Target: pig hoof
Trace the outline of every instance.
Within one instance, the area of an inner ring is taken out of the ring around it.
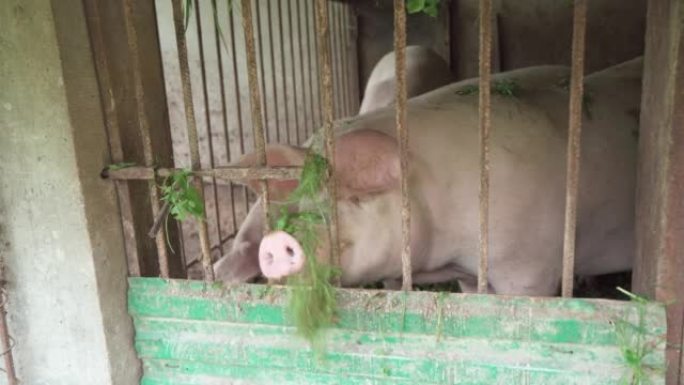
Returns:
[[[279,279],[296,273],[300,271],[304,265],[305,257],[302,247],[296,239],[287,233],[282,231],[277,231],[267,235],[262,239],[259,249],[259,266],[264,276],[271,279]]]

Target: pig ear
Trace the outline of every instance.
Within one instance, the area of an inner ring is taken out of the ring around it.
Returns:
[[[374,130],[360,130],[339,137],[335,143],[335,176],[337,180],[339,198],[343,199],[360,198],[368,195],[375,194],[399,187],[400,179],[400,163],[399,148],[396,139]]]
[[[303,166],[306,154],[305,150],[301,148],[287,145],[275,144],[271,144],[266,147],[267,166]],[[290,180],[269,180],[268,184],[269,188],[269,197],[273,200],[284,200],[298,185],[298,179],[292,179]],[[236,164],[239,167],[254,167],[257,163],[257,156],[256,152],[252,152],[241,157]],[[258,194],[262,194],[261,185],[258,180],[248,180],[244,182],[254,191]]]

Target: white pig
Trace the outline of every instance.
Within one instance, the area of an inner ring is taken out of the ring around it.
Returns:
[[[489,288],[492,293],[519,295],[556,295],[561,280],[569,92],[550,80],[566,70],[530,68],[501,74],[495,78],[517,78],[521,89],[514,98],[492,94],[490,155],[491,163],[490,206]],[[479,159],[478,118],[478,96],[474,93],[462,94],[463,83],[456,83],[412,99],[408,102],[409,166],[408,174],[411,208],[411,244],[414,283],[432,283],[457,279],[465,292],[474,291],[477,276],[479,227],[478,218]],[[578,204],[575,273],[582,275],[593,275],[630,270],[634,253],[634,211],[637,120],[633,116],[640,103],[642,62],[640,58],[588,76],[584,84],[588,96],[584,104],[591,114],[584,114]],[[341,254],[342,286],[353,286],[401,277],[401,234],[398,142],[395,137],[394,108],[387,108],[355,118],[337,122],[335,170],[339,191],[338,201]],[[303,255],[295,239],[276,232],[262,239],[259,255],[261,270],[267,277],[278,278],[298,272],[291,266],[302,266]],[[300,164],[305,154],[302,149],[285,146],[268,146],[269,157],[281,164]],[[293,185],[275,184],[270,187],[273,196],[282,196],[292,189]],[[322,243],[317,257],[327,255],[326,236],[320,236]],[[537,82],[540,72],[545,81]]]

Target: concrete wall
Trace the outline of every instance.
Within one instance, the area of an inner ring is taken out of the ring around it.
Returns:
[[[494,69],[499,67],[502,71],[542,64],[562,64],[569,65],[571,56],[572,12],[571,0],[493,0],[493,14],[497,15],[498,23],[495,27],[494,42],[499,41],[499,52],[493,51]],[[586,61],[586,70],[590,72],[631,59],[643,53],[646,6],[646,0],[593,0],[588,2],[588,15]],[[453,72],[460,79],[474,77],[478,75],[478,6],[479,0],[442,0],[449,3],[449,9],[437,19],[422,15],[408,17],[408,43],[425,45],[449,56]],[[360,79],[363,85],[380,57],[392,49],[393,24],[392,0],[355,0],[354,4],[359,16]],[[450,31],[444,26],[445,21],[449,23]]]
[[[571,1],[526,0],[495,0],[493,6],[493,13],[498,18],[499,62],[494,65],[500,67],[502,71],[542,64],[556,64],[569,65],[571,57],[572,19],[573,9]],[[585,71],[591,72],[623,62],[643,54],[646,8],[646,0],[593,0],[588,2],[587,17],[587,30]],[[452,68],[459,78],[467,78],[477,76],[478,70],[478,0],[451,0],[451,18],[452,22],[451,39]]]
[[[108,163],[108,150],[96,79],[81,0],[4,0],[0,6],[0,25],[4,26],[0,40],[0,185],[1,251],[5,258],[10,332],[16,342],[14,353],[20,383],[29,385],[135,384],[139,377],[139,365],[132,348],[132,325],[126,310],[126,270],[123,243],[114,191],[111,182],[99,180],[99,170]]]

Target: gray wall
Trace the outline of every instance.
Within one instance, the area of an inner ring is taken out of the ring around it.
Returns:
[[[111,182],[99,180],[99,172],[108,161],[108,151],[97,85],[81,1],[71,0],[40,1],[36,0],[5,0],[0,7],[0,25],[4,26],[0,44],[0,187],[0,252],[5,258],[10,332],[16,342],[14,355],[21,383],[26,385],[133,384],[138,380],[139,365],[132,348],[132,325],[126,311],[126,270],[123,243],[114,191]],[[5,381],[4,374],[0,373],[0,383]]]
[[[572,28],[572,11],[571,0],[493,0],[493,13],[497,15],[498,23],[495,28],[493,60],[495,61],[493,68],[508,70],[542,64],[570,64]],[[586,71],[591,72],[631,59],[643,53],[646,6],[646,0],[593,0],[588,2],[588,15],[586,61]],[[408,44],[418,44],[430,46],[449,57],[453,72],[460,79],[475,77],[478,73],[478,0],[442,0],[449,3],[448,8],[437,20],[424,15],[408,17]],[[392,50],[393,17],[391,0],[354,0],[354,5],[358,13],[359,23],[359,77],[363,86],[376,62],[387,52]],[[445,22],[451,26],[450,32],[446,29]],[[451,50],[444,48],[446,43]],[[497,39],[499,45],[496,53]]]

